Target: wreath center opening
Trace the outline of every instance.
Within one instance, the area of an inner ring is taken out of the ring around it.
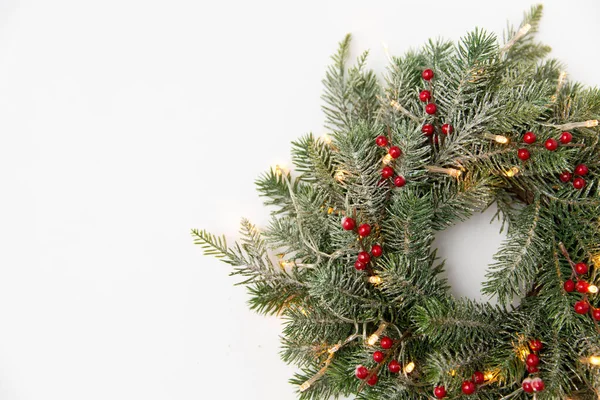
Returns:
[[[456,224],[436,234],[433,247],[439,249],[437,254],[441,260],[445,260],[444,275],[448,280],[451,293],[457,298],[464,297],[479,301],[488,301],[493,304],[497,304],[497,299],[480,293],[486,278],[486,273],[503,240],[506,239],[506,231],[500,232],[502,222],[493,218],[498,209],[494,202],[486,211],[474,213],[468,220]]]

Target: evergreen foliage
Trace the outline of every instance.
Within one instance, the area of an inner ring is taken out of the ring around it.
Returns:
[[[271,169],[256,180],[258,191],[272,209],[271,222],[262,231],[243,219],[240,242],[229,247],[224,238],[199,230],[192,231],[195,240],[206,252],[232,265],[250,294],[250,307],[261,313],[281,315],[285,322],[282,340],[282,358],[301,369],[290,381],[299,386],[299,399],[317,399],[353,395],[360,399],[431,399],[433,387],[444,384],[452,398],[460,398],[460,385],[478,370],[486,373],[486,381],[470,399],[531,399],[521,388],[529,340],[537,338],[543,342],[539,375],[547,385],[537,399],[593,399],[600,391],[600,370],[588,361],[600,352],[600,329],[591,316],[575,314],[573,304],[581,295],[564,291],[563,283],[572,276],[572,266],[561,249],[562,244],[574,262],[585,261],[590,267],[589,284],[598,283],[600,267],[600,149],[598,129],[584,121],[600,119],[600,91],[564,79],[561,63],[547,58],[550,48],[534,40],[543,9],[537,5],[530,10],[519,27],[508,26],[502,38],[478,28],[455,43],[431,39],[421,48],[393,58],[382,81],[366,67],[367,51],[350,68],[347,64],[351,36],[345,36],[325,75],[324,112],[331,142],[308,134],[291,144],[294,173]],[[435,233],[495,203],[508,235],[490,267],[483,292],[498,299],[499,307],[453,297],[440,273],[444,270],[432,244]],[[376,347],[368,339],[379,328],[397,342],[392,354],[406,368],[412,362],[416,368],[393,375],[384,367],[377,371],[380,381],[372,388],[354,377],[354,368],[360,364],[376,369],[371,357]],[[408,183],[400,189],[380,181],[386,153],[373,142],[381,134],[404,151],[393,167]],[[427,115],[417,93],[428,85],[420,76],[425,67],[434,70],[433,95],[438,108],[435,118]],[[379,242],[385,252],[367,271],[354,270],[355,254]],[[578,190],[558,180],[559,174],[582,163],[589,167],[585,188]],[[425,121],[453,124],[454,132],[434,143],[420,132]],[[347,215],[374,228],[370,236],[358,241],[355,233],[342,230],[340,219]],[[547,138],[557,138],[564,129],[573,133],[573,145],[546,152],[542,145]],[[537,133],[537,144],[530,146],[531,158],[524,163],[516,157],[525,130]],[[587,296],[592,307],[600,306],[597,295]],[[493,135],[503,135],[509,143],[496,142]]]

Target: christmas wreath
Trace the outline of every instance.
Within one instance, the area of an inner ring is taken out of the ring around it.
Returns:
[[[350,36],[342,41],[324,80],[324,107],[329,135],[318,138],[309,133],[292,144],[293,172],[276,166],[257,180],[258,190],[272,210],[272,221],[262,230],[243,219],[240,242],[230,247],[223,238],[198,229],[191,233],[206,252],[234,266],[250,293],[250,307],[260,313],[281,315],[285,320],[282,342],[282,359],[298,365],[301,371],[291,379],[302,399],[322,399],[353,394],[360,399],[470,398],[475,399],[593,399],[600,393],[600,301],[596,293],[600,258],[599,136],[600,92],[569,80],[560,62],[546,57],[551,49],[533,39],[543,10],[539,5],[528,11],[520,27],[508,27],[503,40],[478,28],[455,43],[431,39],[421,49],[393,58],[382,82],[365,65],[367,53],[361,55],[354,66],[346,67]],[[508,234],[489,269],[482,293],[497,298],[498,306],[453,297],[440,273],[443,267],[432,244],[435,233],[494,203],[498,206],[497,217]]]

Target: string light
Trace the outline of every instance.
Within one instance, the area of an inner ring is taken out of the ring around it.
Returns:
[[[282,165],[276,164],[272,169],[277,176],[281,176],[286,173],[286,168],[281,166]]]
[[[391,155],[390,154],[386,154],[383,159],[383,163],[387,165],[390,164],[393,159]]]
[[[327,134],[325,134],[320,137],[320,139],[321,141],[326,144],[329,145],[332,143],[332,138]]]
[[[329,207],[327,211],[328,214],[331,214],[335,211],[333,207]]]
[[[427,166],[426,168],[429,172],[438,173],[444,173],[453,177],[458,178],[462,175],[462,171],[452,168],[444,168],[433,166]]]
[[[280,261],[279,259],[279,264],[282,269],[295,266],[295,263],[296,262],[292,261],[281,259]]]
[[[345,177],[345,171],[343,170],[339,170],[335,173],[334,178],[339,182],[340,182],[344,181]]]
[[[595,366],[599,366],[600,364],[600,356],[590,356],[588,359],[588,363]]]
[[[382,282],[382,278],[380,276],[374,275],[375,276],[370,276],[368,279],[369,282],[375,285],[377,285],[381,283]]]
[[[515,166],[508,170],[504,172],[504,175],[508,177],[512,177],[519,173],[520,171],[520,169],[519,168]]]
[[[383,331],[384,331],[387,326],[387,323],[383,322],[382,322],[376,331],[371,335],[369,337],[367,340],[367,345],[371,346],[375,345],[379,339],[379,337]]]
[[[411,373],[414,369],[415,367],[415,363],[413,362],[411,362],[407,364],[404,369],[404,372],[408,374],[409,373]]]
[[[594,285],[589,285],[588,288],[588,292],[594,294],[598,293],[598,287]]]
[[[456,374],[456,370],[452,369],[454,370],[450,370],[449,373],[451,376],[455,376]]]
[[[599,122],[598,120],[587,120],[589,121],[585,121],[585,127],[593,127],[598,126]]]
[[[498,135],[487,132],[483,133],[483,137],[494,141],[500,144],[508,144],[511,140],[507,137],[502,135]]]

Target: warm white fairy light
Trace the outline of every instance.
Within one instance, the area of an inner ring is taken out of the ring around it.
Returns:
[[[320,139],[323,143],[328,144],[328,145],[332,143],[332,137],[327,134],[325,134],[321,136]]]
[[[272,169],[277,176],[281,176],[286,173],[286,168],[278,164],[276,164]]]
[[[598,120],[587,120],[589,121],[585,121],[585,127],[593,127],[598,126],[599,122]]]
[[[334,178],[339,182],[340,182],[344,181],[345,177],[346,174],[344,170],[339,170],[335,173]]]
[[[462,175],[462,171],[457,169],[451,168],[445,168],[434,166],[427,166],[426,168],[429,172],[436,173],[444,173],[453,177],[458,178]]]
[[[387,165],[390,164],[393,159],[391,155],[390,154],[386,154],[383,159],[383,163]]]
[[[380,284],[382,282],[382,278],[380,276],[374,275],[375,276],[370,276],[368,279],[369,282],[375,285]]]
[[[377,330],[371,335],[369,337],[367,340],[367,345],[371,346],[375,345],[379,339],[380,336],[387,326],[387,323],[383,322],[384,323],[381,323]]]
[[[598,287],[594,285],[589,285],[588,288],[588,292],[594,294],[598,293]]]
[[[520,169],[519,168],[515,166],[510,169],[506,171],[505,171],[504,175],[508,177],[512,177],[519,173],[520,171]]]
[[[590,364],[595,366],[599,366],[600,364],[600,356],[590,356],[587,361]]]
[[[483,137],[494,141],[500,144],[508,144],[511,140],[507,137],[502,135],[498,135],[487,132],[483,133]]]
[[[413,362],[411,362],[407,364],[404,369],[404,372],[408,374],[409,373],[411,373],[414,369],[415,367],[415,363]]]
[[[280,267],[285,269],[286,268],[295,266],[295,262],[293,261],[281,259],[279,262]]]

